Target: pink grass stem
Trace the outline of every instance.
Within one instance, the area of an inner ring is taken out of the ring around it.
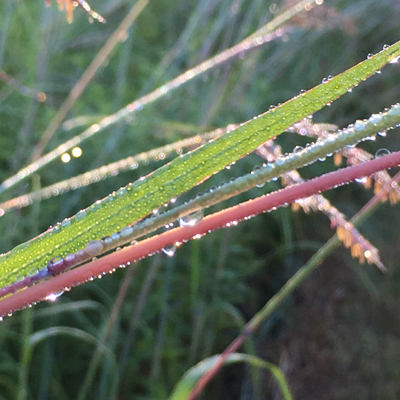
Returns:
[[[57,293],[72,287],[77,286],[95,277],[99,277],[112,271],[119,266],[128,264],[146,257],[160,251],[165,247],[172,244],[183,242],[207,233],[218,228],[225,227],[233,222],[265,212],[281,205],[291,203],[295,200],[328,190],[336,186],[371,174],[378,171],[398,166],[400,162],[400,151],[386,156],[357,165],[332,172],[297,185],[291,186],[221,211],[206,217],[196,225],[176,228],[144,240],[133,246],[128,247],[108,255],[33,286],[0,300],[0,315],[3,316],[42,300],[52,293]]]

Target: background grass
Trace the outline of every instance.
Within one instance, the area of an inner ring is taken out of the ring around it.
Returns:
[[[323,215],[295,213],[285,208],[209,235],[180,248],[172,259],[162,254],[66,293],[54,304],[42,304],[5,319],[0,325],[0,398],[41,399],[61,398],[134,399],[166,398],[182,374],[197,361],[224,350],[242,326],[333,233]],[[188,135],[248,119],[320,82],[323,77],[334,75],[399,39],[399,3],[394,0],[331,0],[290,22],[290,30],[282,38],[216,69],[142,110],[137,116],[95,136],[82,146],[83,156],[66,164],[56,162],[13,191],[14,196],[90,169],[177,140]],[[383,276],[371,266],[360,266],[341,248],[276,312],[252,338],[255,354],[281,366],[297,399],[399,398],[400,392],[398,365],[400,359],[399,330],[396,316],[400,307],[397,240],[399,219],[398,207],[386,206],[361,226],[361,231],[380,249],[382,260],[390,271]],[[84,12],[77,8],[72,26],[55,7],[45,8],[42,1],[4,0],[0,7],[0,69],[18,81],[12,85],[0,81],[0,177],[2,181],[26,165],[38,140],[76,81],[132,5],[133,1],[93,0],[91,6],[105,16],[107,24],[88,24]],[[273,17],[273,12],[286,8],[293,2],[223,0],[219,1],[159,0],[150,2],[124,42],[120,44],[70,112],[68,118],[84,116],[92,120],[115,112],[121,107],[218,52],[237,43]],[[0,251],[5,251],[158,166],[153,163],[90,186],[5,215],[0,221]],[[316,115],[314,120],[343,126],[400,101],[399,67],[394,64]],[[259,388],[253,383],[251,373],[239,365],[225,369],[205,392],[204,399],[279,399],[277,388],[266,373]],[[326,195],[349,218],[372,196],[360,185],[350,185]],[[261,161],[254,154],[210,179],[205,188],[249,171]],[[377,148],[399,149],[398,131],[390,131],[389,137],[362,144],[373,154]],[[47,147],[46,152],[83,130],[84,126],[69,130],[59,129]],[[285,152],[305,143],[305,139],[287,133],[278,139]],[[332,161],[312,165],[301,172],[305,178],[333,169]],[[280,187],[276,182],[239,196],[240,201]],[[122,303],[117,299],[121,284],[128,288]],[[37,102],[36,92],[45,92],[46,102]]]

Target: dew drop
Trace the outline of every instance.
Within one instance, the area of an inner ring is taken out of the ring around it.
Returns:
[[[297,154],[304,150],[305,149],[301,146],[295,146],[294,150],[293,148],[293,153]]]
[[[101,241],[99,240],[93,240],[86,245],[84,251],[90,256],[94,256],[100,253],[103,249],[103,245]]]
[[[367,59],[371,59],[374,55],[371,53],[370,52],[367,56]]]
[[[68,267],[73,266],[75,264],[77,257],[75,254],[70,253],[66,255],[64,259],[67,268]]]
[[[262,182],[256,185],[257,188],[261,188],[265,186],[266,182]]]
[[[354,130],[357,131],[363,131],[361,130],[365,129],[366,124],[365,122],[361,120],[357,120],[354,124]]]
[[[64,227],[69,226],[71,224],[71,220],[68,218],[66,218],[62,221],[61,226]]]
[[[122,228],[120,232],[121,237],[125,237],[130,236],[133,232],[133,228],[130,226],[125,226],[127,227]]]
[[[400,103],[396,103],[398,104],[393,105],[389,111],[388,112],[389,115],[395,116],[400,114]]]
[[[162,250],[168,257],[173,257],[176,251],[176,246],[172,244],[170,245],[165,246]]]
[[[101,239],[106,247],[110,246],[111,244],[112,246],[113,240],[110,236],[105,236],[107,237],[104,237]]]
[[[47,268],[47,269],[52,275],[56,275],[64,270],[64,259],[61,257],[54,257],[48,261]]]
[[[29,247],[31,244],[32,243],[28,241],[18,245],[11,250],[10,254],[14,254]]]
[[[375,153],[375,158],[379,158],[390,154],[390,151],[388,149],[384,148],[382,148],[378,149]]]
[[[179,223],[180,227],[194,226],[198,224],[202,219],[204,215],[204,210],[199,210],[195,212],[185,216],[179,219]]]
[[[39,271],[40,270],[36,267],[34,267],[32,268],[28,271],[29,276],[30,275],[31,276],[35,276]]]
[[[51,295],[46,296],[45,300],[49,301],[54,302],[64,293],[64,291],[60,291],[60,292],[49,294]]]
[[[93,212],[101,208],[102,206],[102,204],[100,200],[98,200],[89,207],[89,211]]]
[[[369,119],[369,122],[375,125],[379,123],[381,121],[382,117],[380,114],[372,114]]]
[[[111,239],[115,242],[119,240],[120,240],[121,237],[119,232],[116,232],[111,235]]]
[[[125,187],[121,187],[116,193],[116,196],[120,197],[125,195],[127,192],[126,188]]]
[[[54,226],[49,228],[50,233],[52,234],[59,233],[61,230],[61,225],[62,224],[58,223]]]
[[[82,210],[78,212],[75,216],[76,220],[78,220],[82,219],[86,217],[86,211],[84,210]]]
[[[359,178],[355,178],[354,181],[358,183],[363,184],[367,183],[368,178],[366,177],[363,177]]]

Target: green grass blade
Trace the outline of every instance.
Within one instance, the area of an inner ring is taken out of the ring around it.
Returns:
[[[178,382],[168,400],[182,400],[186,399],[195,385],[204,374],[213,367],[219,356],[218,355],[210,357],[202,361],[187,371],[180,381]],[[254,367],[262,368],[268,370],[274,377],[278,385],[284,400],[293,400],[289,387],[284,375],[280,369],[280,368],[273,364],[254,356],[238,353],[231,353],[228,357],[224,365],[241,362],[245,362]]]
[[[41,235],[17,247],[0,258],[0,266],[1,286],[12,283],[18,274],[27,275],[45,267],[52,257],[63,257],[80,249],[84,249],[87,243],[112,234],[147,215],[169,201],[250,152],[267,140],[278,135],[296,122],[322,108],[376,72],[389,62],[400,56],[400,41],[393,45],[388,47],[373,57],[367,59],[354,67],[273,109],[215,140],[209,142],[195,151],[181,156],[147,176],[97,202],[71,219],[67,219]]]

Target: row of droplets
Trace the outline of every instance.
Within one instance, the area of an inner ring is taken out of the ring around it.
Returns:
[[[230,125],[224,129],[221,128],[216,130],[178,141],[174,143],[133,156],[123,159],[82,174],[54,184],[37,191],[17,197],[0,204],[0,216],[15,208],[21,208],[30,205],[35,201],[49,198],[55,196],[98,182],[108,177],[114,176],[121,172],[136,169],[140,163],[146,164],[151,160],[157,161],[164,160],[167,156],[173,152],[181,154],[183,148],[204,144],[208,140],[221,136],[225,131],[234,129],[237,125]]]

